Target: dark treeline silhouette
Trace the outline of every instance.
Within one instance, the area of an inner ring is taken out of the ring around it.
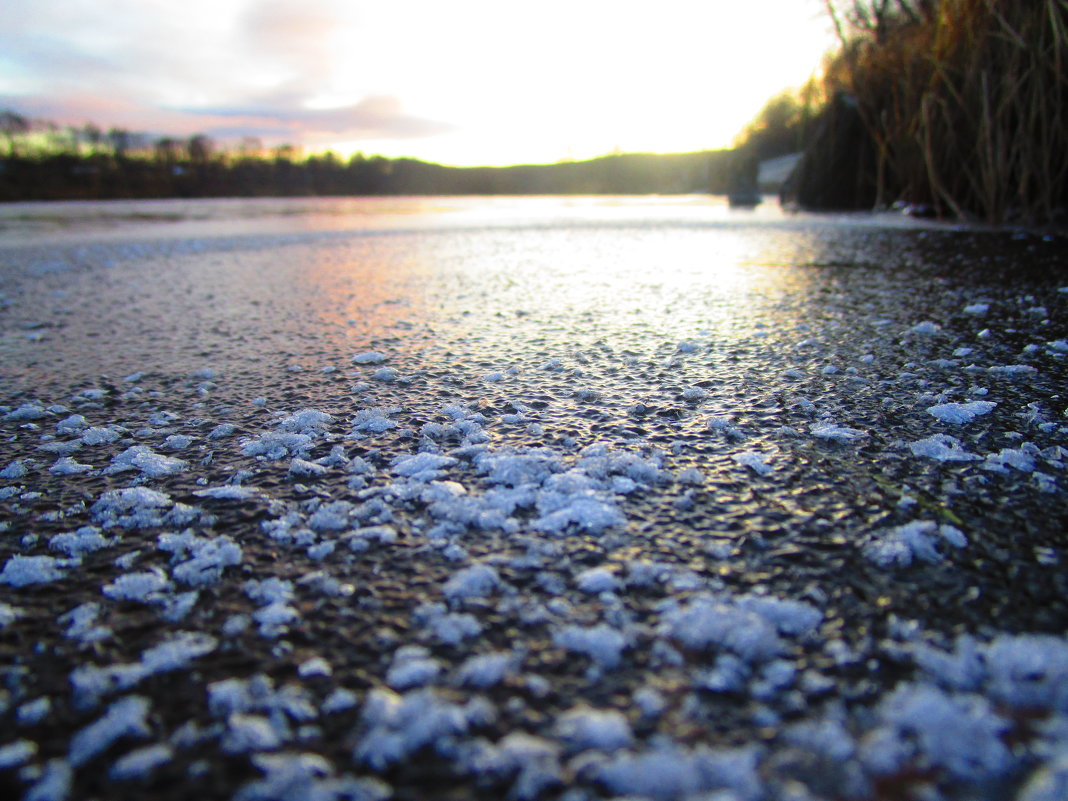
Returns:
[[[811,208],[872,208],[900,202],[923,208],[938,216],[981,219],[988,222],[1065,223],[1068,219],[1068,2],[1061,0],[827,0],[842,46],[826,65],[823,88],[827,103],[790,193],[803,206]]]
[[[288,145],[267,150],[251,139],[232,149],[221,149],[207,136],[153,139],[116,129],[104,132],[94,126],[67,128],[27,120],[12,111],[0,112],[0,129],[7,152],[0,155],[0,201],[287,196],[490,194],[665,194],[697,192],[726,193],[737,156],[734,151],[724,150],[679,154],[618,154],[585,161],[503,167],[451,167],[410,159],[389,159],[358,154],[345,161],[332,152],[302,156]]]

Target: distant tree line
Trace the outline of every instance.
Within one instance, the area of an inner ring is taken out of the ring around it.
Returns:
[[[267,149],[254,138],[225,149],[205,135],[155,138],[117,128],[105,131],[93,125],[61,127],[48,122],[29,120],[13,111],[0,111],[4,151],[0,153],[0,201],[192,197],[486,194],[664,194],[697,192],[726,193],[738,156],[732,149],[668,155],[622,154],[578,162],[504,167],[456,168],[410,159],[389,159],[356,154],[345,161],[332,152],[307,154],[288,144]]]

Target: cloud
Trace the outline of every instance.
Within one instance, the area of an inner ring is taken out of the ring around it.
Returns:
[[[350,23],[339,10],[324,3],[305,0],[268,0],[251,5],[243,17],[241,27],[241,42],[252,56],[286,64],[305,82],[326,80],[334,64],[330,44],[335,32],[346,27]]]
[[[46,98],[0,95],[0,108],[11,108],[28,117],[78,125],[91,121],[105,128],[116,127],[162,135],[185,136],[202,133],[223,141],[255,136],[269,144],[273,143],[339,139],[354,140],[412,140],[437,136],[455,130],[452,125],[406,113],[399,98],[386,95],[370,96],[355,104],[339,108],[311,109],[279,101],[259,106],[200,109],[171,109],[142,104],[114,96],[79,94]]]
[[[406,113],[399,98],[391,95],[367,96],[356,104],[333,108],[306,108],[294,97],[274,98],[270,103],[258,106],[202,109],[187,109],[188,113],[204,118],[240,118],[243,122],[242,129],[260,127],[277,131],[281,129],[308,134],[329,134],[355,140],[416,139],[435,136],[455,130],[450,124]]]
[[[272,143],[344,140],[422,140],[455,130],[453,125],[408,111],[396,89],[390,90],[393,70],[376,73],[380,88],[362,84],[368,71],[344,65],[357,45],[378,40],[365,5],[341,0],[185,0],[178,6],[145,4],[139,0],[38,0],[33,4],[20,4],[0,35],[0,105],[34,118],[76,125],[91,122],[101,126],[177,136],[205,133],[221,140],[252,135]]]

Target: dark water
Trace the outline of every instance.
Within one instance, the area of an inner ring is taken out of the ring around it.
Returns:
[[[1068,387],[1068,241],[1061,237],[919,224],[891,216],[787,217],[771,206],[740,214],[711,199],[529,198],[58,204],[0,209],[0,291],[2,295],[0,466],[20,463],[3,481],[1,557],[62,555],[50,538],[91,523],[112,539],[50,582],[0,584],[0,601],[14,611],[0,638],[8,673],[3,746],[25,740],[38,748],[6,773],[20,793],[73,753],[71,737],[122,696],[148,698],[151,719],[73,769],[71,797],[228,797],[269,768],[255,754],[314,754],[326,760],[300,780],[328,770],[386,781],[401,798],[499,796],[531,774],[529,797],[681,796],[726,787],[738,798],[1009,797],[1064,744],[1066,700],[1056,686],[1068,617],[1064,560]],[[128,665],[183,631],[212,638],[205,655],[80,703],[69,674],[79,666]],[[239,544],[242,556],[211,581],[186,585],[160,536],[182,530]],[[306,694],[311,714],[248,705],[226,715],[210,702],[212,683],[261,675]],[[126,528],[92,509],[106,491],[133,486],[153,488],[199,511]],[[1032,667],[1028,693],[994,670],[965,682],[929,653],[962,655],[959,636],[975,637],[976,665],[1006,654]],[[797,603],[819,615],[803,633],[780,620],[775,658],[758,654],[769,619],[738,611],[754,597]],[[412,729],[376,711],[383,687],[454,720],[419,743]],[[269,632],[255,627],[258,602],[248,580],[290,579],[293,616]],[[967,722],[997,732],[980,755],[938,750],[942,729]],[[110,634],[91,644],[66,635],[58,615],[91,602]],[[124,573],[156,570],[168,586],[139,600],[116,600],[103,589]],[[490,653],[511,654],[512,668],[485,689],[463,682],[465,660]],[[623,637],[619,664],[566,642],[568,625]],[[142,779],[106,778],[117,759],[142,746],[170,749]],[[134,446],[187,463],[172,474],[110,469]],[[247,450],[277,430],[303,431],[309,442],[276,460]],[[467,597],[450,594],[448,582],[471,566],[491,567],[499,583]],[[966,424],[940,421],[929,408],[979,402],[997,404]],[[478,633],[449,642],[433,602],[474,621]],[[446,459],[436,476],[407,476],[396,461],[423,452]],[[689,608],[697,631],[722,618],[733,632],[695,644],[678,617]],[[949,711],[935,722],[912,710],[913,695],[937,691]],[[905,754],[888,769],[864,748],[878,733]],[[942,453],[965,451],[960,461],[918,456],[916,443],[942,436]],[[354,706],[329,714],[318,709],[338,686],[354,692]],[[498,478],[519,457],[547,472],[511,482]],[[205,498],[200,489],[238,484],[255,492],[243,499]],[[113,429],[114,442],[74,447],[86,427]],[[648,788],[626,771],[694,775]],[[400,679],[405,646],[422,646],[411,680]],[[308,408],[331,417],[303,428],[285,417]],[[885,541],[906,542],[898,565],[877,558]],[[518,732],[538,738],[538,753],[502,745]],[[402,742],[393,759],[368,757],[390,735]],[[38,721],[18,710],[45,696],[51,702]],[[529,494],[504,514],[494,492]],[[174,596],[196,590],[184,615],[173,613]],[[316,657],[331,665],[330,676],[300,668]],[[353,355],[380,351],[382,364],[353,364]],[[368,415],[394,423],[383,431],[360,427]],[[838,726],[834,748],[811,730]],[[395,539],[382,542],[364,530],[385,525]],[[714,615],[697,614],[709,597],[721,602]],[[283,797],[257,784],[246,797]],[[572,522],[550,523],[555,503]],[[293,456],[323,468],[306,475]],[[86,470],[56,465],[65,454]]]

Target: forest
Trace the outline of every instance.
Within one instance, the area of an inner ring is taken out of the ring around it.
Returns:
[[[586,161],[569,161],[555,164],[465,168],[445,166],[412,159],[393,159],[357,154],[344,161],[332,152],[303,154],[290,145],[266,149],[257,142],[246,141],[235,147],[222,147],[206,136],[154,138],[117,129],[104,132],[95,126],[63,127],[44,121],[28,120],[9,110],[0,113],[6,151],[0,159],[0,201],[189,197],[324,196],[336,195],[623,194],[663,194],[701,192],[726,193],[736,161],[733,151],[723,150],[680,154],[616,154]]]

